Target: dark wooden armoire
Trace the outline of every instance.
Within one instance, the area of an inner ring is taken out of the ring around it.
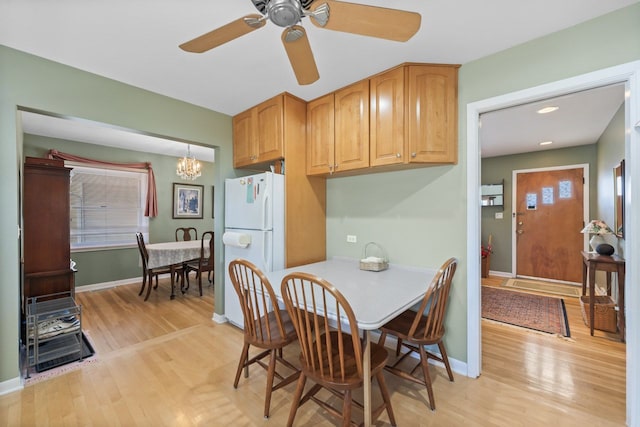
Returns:
[[[29,298],[63,292],[74,294],[74,271],[70,267],[70,205],[69,201],[70,169],[64,166],[64,161],[57,160],[27,157],[25,161],[23,183],[23,228],[22,232],[23,244],[23,271],[24,277],[22,293],[22,313],[25,314],[25,308]]]

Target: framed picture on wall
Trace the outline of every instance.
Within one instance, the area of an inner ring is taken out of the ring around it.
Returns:
[[[198,185],[177,183],[173,183],[173,219],[203,219],[203,185]]]

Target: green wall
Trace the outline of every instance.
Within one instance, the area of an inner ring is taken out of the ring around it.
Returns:
[[[512,273],[512,223],[511,214],[513,210],[512,198],[513,190],[513,180],[512,171],[517,170],[530,169],[570,165],[589,164],[589,206],[595,206],[597,190],[596,143],[590,145],[505,156],[501,156],[482,159],[481,166],[481,183],[494,183],[504,179],[504,207],[482,207],[481,214],[482,242],[486,244],[489,234],[493,235],[492,239],[494,251],[491,257],[490,269],[494,271]],[[495,212],[504,212],[504,219],[495,219]]]
[[[597,167],[598,175],[597,186],[598,190],[597,209],[591,211],[592,214],[591,219],[603,219],[611,228],[615,230],[615,205],[613,169],[624,159],[625,155],[624,148],[625,128],[624,103],[617,112],[608,126],[603,133],[598,142],[597,147]],[[624,257],[624,244],[618,244],[615,251],[620,255]],[[616,239],[613,239],[611,243],[616,243]]]
[[[45,157],[50,149],[99,160],[128,163],[139,162],[151,162],[156,180],[158,206],[158,216],[149,220],[149,243],[174,240],[174,232],[177,227],[194,227],[201,233],[215,228],[211,213],[212,205],[212,188],[215,183],[215,163],[202,162],[202,176],[191,183],[203,186],[203,219],[172,219],[173,182],[185,183],[175,175],[177,157],[128,150],[34,135],[25,134],[23,144],[24,156]],[[135,244],[129,248],[73,252],[71,257],[77,264],[78,271],[75,277],[76,286],[95,284],[140,277],[141,271],[138,258],[138,250]],[[105,268],[105,266],[117,266],[117,268]]]
[[[231,117],[89,73],[14,50],[0,45],[0,141],[3,151],[0,161],[3,177],[0,181],[0,196],[4,202],[0,214],[0,270],[4,279],[0,282],[0,383],[18,378],[19,372],[19,321],[20,245],[17,231],[19,224],[20,171],[23,160],[22,134],[19,126],[17,110],[19,106],[71,117],[78,117],[140,131],[218,148],[213,176],[213,183],[221,183],[227,177],[235,175],[232,166],[232,134]],[[222,261],[220,243],[217,239],[215,248],[217,265],[215,281],[222,284]],[[215,219],[223,217],[222,191],[216,191]],[[222,286],[216,288],[216,312],[223,313]],[[223,231],[220,221],[215,224],[215,232],[219,237]],[[175,226],[167,222],[165,226],[174,230]],[[158,187],[168,185],[168,181]]]
[[[451,255],[458,257],[461,263],[455,275],[447,318],[447,333],[445,340],[451,357],[463,361],[467,359],[467,322],[466,215],[467,150],[466,137],[466,105],[470,103],[612,66],[640,59],[640,3],[579,25],[463,65],[459,74],[459,163],[454,166],[443,166],[355,177],[329,179],[327,186],[327,251],[329,256],[337,255],[359,257],[366,242],[374,241],[385,247],[392,262],[429,267],[438,267]],[[350,244],[346,242],[346,234],[357,234],[358,244]]]

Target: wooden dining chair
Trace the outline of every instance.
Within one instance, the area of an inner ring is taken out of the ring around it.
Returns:
[[[178,227],[175,231],[175,241],[189,241],[198,239],[197,229],[193,227]]]
[[[201,235],[201,244],[200,257],[196,260],[188,262],[184,265],[184,273],[186,277],[186,288],[182,291],[186,291],[190,287],[189,274],[191,272],[196,272],[196,276],[198,283],[200,296],[203,296],[202,287],[202,274],[206,272],[208,280],[212,283],[212,274],[214,270],[214,231],[207,231]],[[208,256],[205,249],[208,248]]]
[[[148,261],[149,257],[146,248],[143,234],[140,232],[136,232],[136,238],[138,247],[140,254],[142,266],[142,285],[138,295],[143,293],[148,281],[148,287],[144,300],[147,301],[149,297],[153,282],[155,276],[156,282],[154,289],[157,289],[158,285],[158,276],[161,274],[171,274],[172,270],[172,266],[165,266],[154,268],[148,268]],[[173,267],[174,276],[170,277],[172,281],[177,279],[183,272],[181,264]]]
[[[435,403],[428,363],[429,358],[442,362],[446,369],[450,382],[454,380],[443,340],[445,332],[444,321],[451,284],[457,265],[456,258],[450,258],[442,265],[430,284],[417,311],[407,310],[381,327],[380,345],[384,345],[387,335],[391,335],[397,337],[396,357],[398,357],[394,363],[386,367],[387,371],[407,380],[424,385],[427,389],[431,411],[435,409]],[[398,366],[413,352],[419,353],[420,359],[419,363],[412,369],[402,369]],[[439,347],[440,355],[435,354],[426,350],[425,346],[435,344]],[[421,366],[422,378],[412,375]],[[401,355],[401,350],[404,346],[408,351]]]
[[[342,294],[325,280],[306,273],[292,273],[283,278],[281,286],[285,305],[297,333],[301,351],[300,357],[301,373],[294,396],[287,426],[292,426],[299,407],[311,399],[329,413],[342,420],[343,427],[352,425],[352,406],[363,409],[363,405],[353,399],[352,392],[364,386],[363,353],[356,320],[351,307]],[[383,372],[388,357],[386,348],[371,342],[371,376],[377,379],[384,403],[372,410],[372,420],[376,419],[385,409],[392,425],[396,424]],[[322,388],[343,399],[342,408],[337,408],[329,401],[320,399],[317,394]],[[302,396],[307,378],[316,383]],[[337,317],[342,322],[334,322]]]
[[[249,366],[255,363],[267,370],[267,380],[264,410],[264,417],[269,418],[271,393],[291,383],[297,379],[300,373],[298,369],[283,357],[283,348],[296,340],[296,333],[286,311],[278,308],[277,301],[273,290],[268,280],[258,268],[247,260],[237,259],[230,262],[228,269],[231,281],[240,301],[244,319],[244,343],[234,382],[234,388],[238,387],[241,371],[245,370],[245,378],[249,377]],[[291,372],[286,377],[277,372],[275,362],[279,362]],[[250,358],[249,351],[251,346],[265,350]],[[265,364],[263,359],[269,355],[269,364]],[[274,378],[278,378],[278,382],[274,384]]]

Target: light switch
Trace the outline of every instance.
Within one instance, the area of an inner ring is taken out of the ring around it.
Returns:
[[[495,215],[495,219],[503,219],[503,212],[496,212]]]

